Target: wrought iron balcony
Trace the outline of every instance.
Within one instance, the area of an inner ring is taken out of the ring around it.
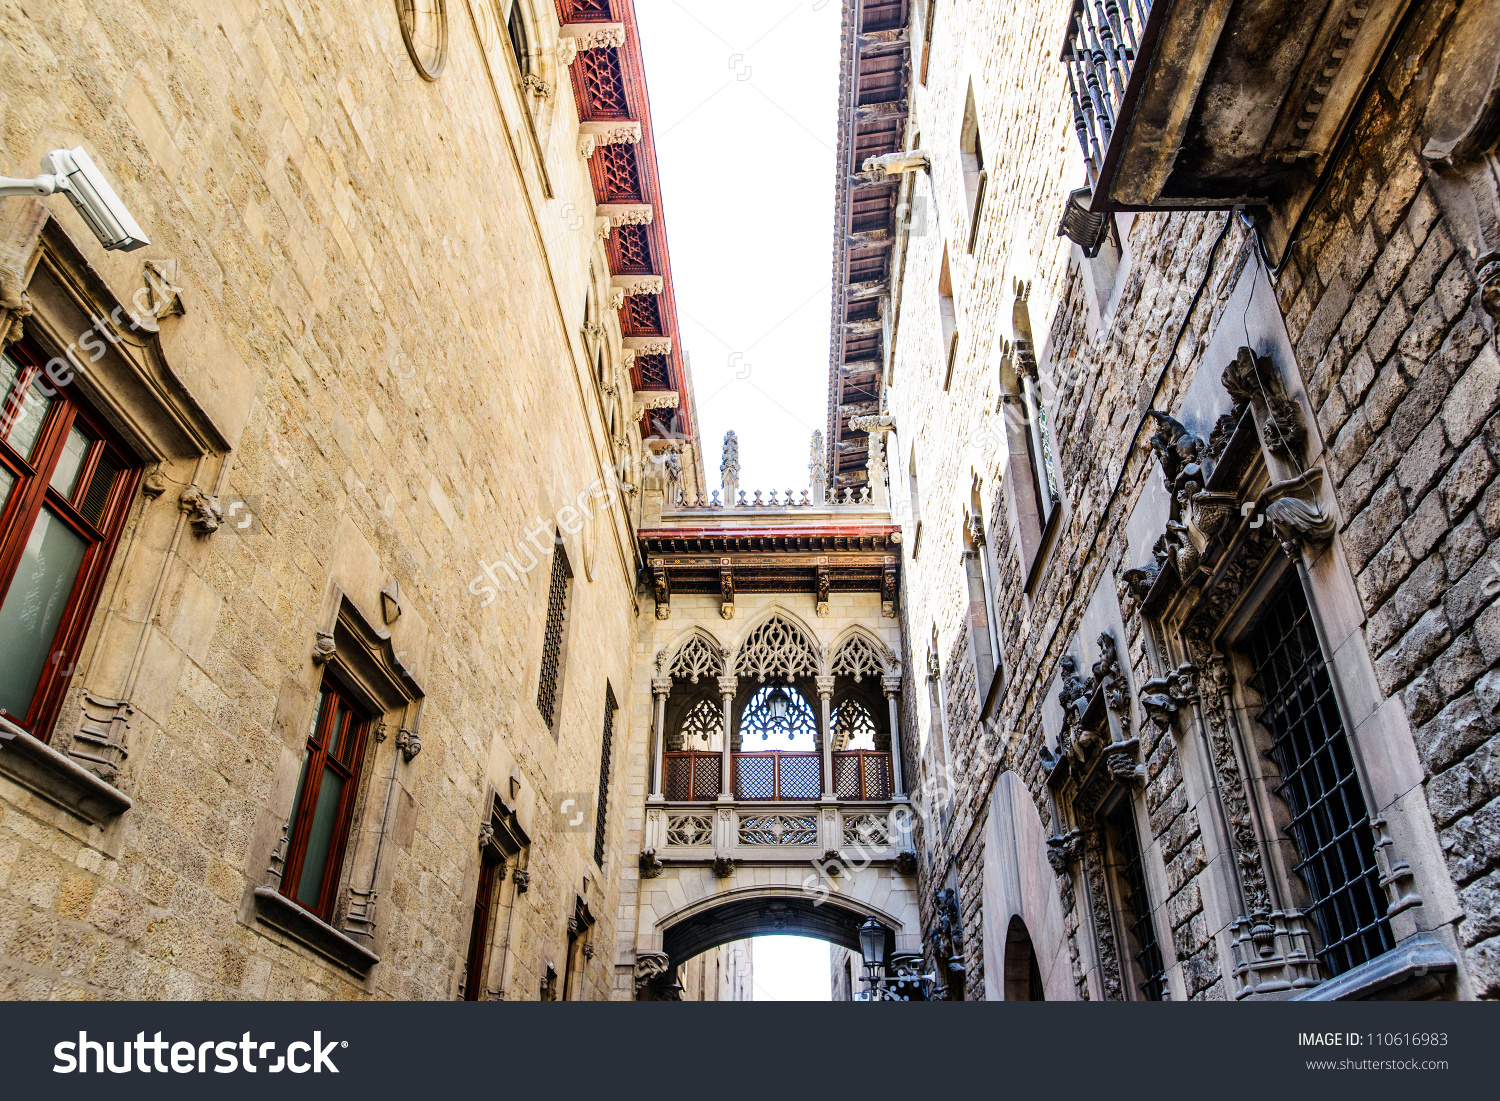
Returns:
[[[1060,58],[1066,69],[1076,132],[1087,168],[1089,186],[1096,187],[1114,136],[1115,129],[1138,50],[1140,35],[1152,6],[1150,0],[1075,0],[1069,22],[1067,35]]]
[[[732,752],[733,794],[737,801],[816,801],[823,790],[821,754],[815,751]],[[715,751],[664,752],[664,797],[671,802],[703,802],[716,800],[721,792],[722,753]],[[866,750],[835,751],[832,756],[837,798],[853,801],[885,801],[892,797],[892,766],[889,752]]]

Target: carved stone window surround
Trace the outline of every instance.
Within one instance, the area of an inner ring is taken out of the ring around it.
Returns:
[[[379,958],[386,927],[379,920],[379,902],[394,872],[394,862],[385,858],[401,815],[392,811],[399,794],[410,789],[401,782],[402,769],[410,769],[421,750],[420,717],[424,691],[393,646],[390,632],[373,624],[338,585],[331,583],[324,602],[325,612],[309,657],[316,671],[310,692],[293,685],[298,697],[284,717],[293,739],[285,745],[284,762],[296,762],[278,770],[278,784],[257,825],[251,866],[266,866],[265,882],[247,892],[239,919],[252,927],[258,922],[276,928],[351,971],[364,976]],[[329,671],[372,719],[371,744],[365,756],[333,922],[325,922],[279,893],[286,830],[310,717],[306,708],[316,706],[317,686]],[[351,955],[348,944],[361,949]]]

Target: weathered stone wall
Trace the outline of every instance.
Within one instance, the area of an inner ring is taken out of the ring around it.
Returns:
[[[1500,528],[1500,489],[1492,484],[1500,456],[1500,374],[1492,320],[1483,311],[1472,264],[1438,205],[1416,150],[1438,60],[1435,43],[1454,6],[1443,2],[1415,22],[1393,61],[1381,72],[1351,148],[1307,217],[1277,292],[1329,453],[1329,466],[1345,521],[1342,536],[1367,621],[1367,637],[1381,691],[1403,700],[1427,781],[1427,798],[1465,917],[1459,927],[1477,994],[1500,997],[1500,775],[1496,771],[1500,709],[1500,607],[1500,560],[1492,544]]]
[[[613,944],[625,787],[635,600],[634,549],[623,507],[602,515],[567,545],[574,574],[558,740],[545,727],[535,705],[548,575],[547,560],[486,605],[481,563],[530,555],[523,542],[613,466],[602,397],[579,333],[592,264],[598,294],[610,277],[588,213],[593,201],[565,72],[551,101],[525,103],[486,5],[451,3],[448,65],[436,83],[420,79],[406,53],[392,4],[45,0],[0,11],[3,172],[29,177],[47,149],[85,144],[153,241],[142,254],[105,254],[62,199],[47,207],[123,302],[141,285],[142,258],[175,263],[187,315],[162,320],[162,354],[234,445],[222,478],[218,459],[164,464],[167,492],[136,504],[58,735],[77,725],[77,689],[121,693],[132,658],[144,653],[122,786],[135,808],[108,831],[90,827],[9,782],[0,783],[0,997],[445,998],[456,994],[471,918],[482,800],[516,771],[530,845],[530,890],[521,896],[511,931],[507,997],[535,999],[548,961],[562,971],[567,919],[580,893],[599,917],[595,943]],[[247,916],[246,891],[265,881],[265,860],[289,802],[320,673],[310,660],[322,603],[335,582],[379,625],[379,589],[394,578],[404,594],[393,641],[425,690],[420,756],[398,765],[394,737],[371,747],[356,834],[373,845],[393,768],[401,795],[384,851],[390,882],[377,901],[384,955],[367,984]],[[591,832],[561,833],[548,809],[557,792],[595,792],[607,681],[619,701],[609,850],[603,875],[593,864]],[[191,482],[253,504],[254,524],[174,539],[181,487]],[[603,950],[586,967],[588,997],[606,996],[614,963]],[[535,40],[549,65],[557,13],[539,2]]]
[[[1146,626],[1119,582],[1126,569],[1150,562],[1150,540],[1129,527],[1136,514],[1150,515],[1161,476],[1140,426],[1145,409],[1179,410],[1218,386],[1224,341],[1287,343],[1288,391],[1300,366],[1313,427],[1309,462],[1327,462],[1344,525],[1333,550],[1312,566],[1317,601],[1336,609],[1350,642],[1329,660],[1340,671],[1373,661],[1381,693],[1356,691],[1358,739],[1382,752],[1373,781],[1426,885],[1417,927],[1447,930],[1457,918],[1430,831],[1405,794],[1422,783],[1395,766],[1413,737],[1380,701],[1400,692],[1430,784],[1427,793],[1466,917],[1459,927],[1476,993],[1494,993],[1496,845],[1494,673],[1487,672],[1500,651],[1489,605],[1500,586],[1490,544],[1499,370],[1471,268],[1455,247],[1411,149],[1426,95],[1415,83],[1442,12],[1414,28],[1406,62],[1385,72],[1328,187],[1317,197],[1274,292],[1287,319],[1258,320],[1268,298],[1245,298],[1268,280],[1247,225],[1225,212],[1121,216],[1123,254],[1115,277],[1054,236],[1064,194],[1084,181],[1056,52],[1067,12],[1050,4],[939,6],[928,85],[915,89],[910,141],[929,153],[932,170],[915,174],[902,198],[931,198],[936,214],[896,246],[899,279],[888,405],[899,421],[892,482],[909,552],[918,546],[904,483],[915,450],[921,500],[921,543],[904,571],[909,759],[934,738],[922,659],[934,627],[939,638],[954,796],[946,831],[936,811],[919,822],[924,927],[931,927],[931,891],[955,879],[962,899],[969,997],[998,996],[999,976],[984,976],[985,939],[1005,937],[1005,915],[983,914],[985,826],[997,775],[1014,770],[1031,792],[1045,828],[1054,824],[1038,752],[1058,735],[1058,661],[1067,652],[1091,662],[1101,605],[1119,602],[1132,686],[1158,675]],[[1138,706],[1131,722],[1146,770],[1140,843],[1174,999],[1233,997],[1222,899],[1224,846],[1213,834],[1208,761],[1194,742],[1146,723]],[[1032,549],[1024,543],[999,398],[1003,343],[1025,335],[1013,323],[1017,298],[1025,299],[1042,369],[1063,503],[1055,539],[1027,593]],[[977,721],[980,692],[970,652],[963,523],[976,495],[983,510],[1006,681],[989,722]],[[958,132],[972,79],[990,179],[973,257],[958,152]],[[952,385],[946,393],[936,284],[945,242],[953,272],[960,341]],[[1072,976],[1045,986],[1100,997],[1071,901],[1064,916]],[[1040,889],[1074,895],[1073,877],[1048,877]],[[1362,609],[1343,611],[1343,589],[1357,590]]]

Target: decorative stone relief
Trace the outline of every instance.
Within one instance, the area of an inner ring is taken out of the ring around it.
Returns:
[[[223,520],[223,510],[217,497],[205,493],[196,486],[189,486],[181,495],[179,499],[181,508],[188,514],[189,522],[196,535],[207,537],[217,531]]]
[[[646,226],[654,223],[654,207],[649,204],[602,204],[596,207],[596,215],[607,219],[612,227],[619,227],[625,225],[635,225]]]
[[[929,169],[930,165],[929,158],[925,151],[919,149],[867,158],[861,166],[863,172],[875,180],[879,180],[891,176]]]

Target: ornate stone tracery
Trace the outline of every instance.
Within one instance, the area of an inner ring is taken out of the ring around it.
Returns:
[[[832,674],[851,676],[857,684],[866,676],[879,676],[889,671],[887,664],[872,643],[862,635],[854,635],[841,645],[834,657],[831,667]]]
[[[669,676],[678,679],[685,679],[696,685],[703,678],[716,678],[722,674],[724,666],[722,654],[702,635],[694,635],[676,652],[669,669]]]
[[[791,682],[798,678],[817,675],[820,663],[816,649],[797,626],[779,615],[773,615],[754,629],[741,646],[735,660],[735,674],[743,678],[752,677],[762,684],[769,679]]]

